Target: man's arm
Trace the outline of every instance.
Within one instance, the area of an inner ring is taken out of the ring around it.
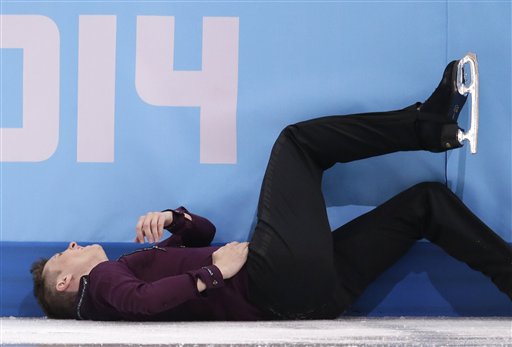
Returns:
[[[231,242],[215,251],[212,255],[212,264],[180,275],[170,276],[151,282],[144,281],[136,277],[126,265],[118,262],[104,262],[95,267],[90,273],[92,296],[97,299],[106,303],[121,314],[136,314],[153,315],[176,307],[190,300],[198,298],[203,291],[220,289],[226,285],[224,281],[236,275],[246,262],[248,253],[248,243]]]
[[[224,282],[219,270],[212,265],[179,275],[166,277],[152,282],[147,282],[135,277],[129,268],[117,262],[105,262],[90,273],[92,296],[107,304],[117,311],[122,314],[133,314],[154,315],[174,308],[190,300],[199,298],[202,291],[224,287]]]
[[[173,235],[159,244],[161,246],[175,246],[198,247],[209,246],[215,234],[215,226],[207,219],[189,212],[183,207],[172,210],[171,209],[160,212],[152,212],[140,217],[136,227],[136,242],[143,243],[145,239],[152,243],[161,239],[164,228],[171,232]]]

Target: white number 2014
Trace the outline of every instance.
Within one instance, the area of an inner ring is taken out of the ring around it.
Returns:
[[[174,16],[137,16],[135,66],[135,87],[140,98],[151,105],[160,106],[183,106],[200,107],[200,163],[236,163],[236,115],[238,80],[239,21],[237,17],[203,17],[202,69],[195,71],[178,71],[173,69],[174,43]],[[21,128],[0,128],[1,160],[5,162],[33,162],[46,160],[53,155],[59,143],[60,91],[60,35],[58,27],[50,17],[38,15],[0,15],[1,33],[0,48],[21,48],[23,52],[23,124]],[[79,19],[78,50],[77,123],[77,162],[114,162],[114,139],[116,75],[116,15],[81,15]]]

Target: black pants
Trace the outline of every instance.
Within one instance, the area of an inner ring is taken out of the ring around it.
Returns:
[[[258,209],[258,220],[250,245],[247,266],[250,282],[250,298],[261,308],[268,312],[271,318],[297,319],[328,318],[339,316],[364,290],[369,284],[394,263],[419,239],[425,238],[438,245],[451,255],[490,277],[497,287],[512,297],[512,252],[509,246],[472,213],[456,196],[440,183],[421,183],[399,194],[383,204],[331,233],[321,186],[323,172],[337,162],[342,163],[388,153],[423,149],[418,129],[421,125],[415,106],[399,111],[343,116],[333,116],[310,120],[286,127],[275,142],[262,185]]]

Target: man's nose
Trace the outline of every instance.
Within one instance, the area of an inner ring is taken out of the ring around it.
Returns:
[[[75,241],[73,241],[68,245],[68,249],[73,249],[79,246],[78,245]]]

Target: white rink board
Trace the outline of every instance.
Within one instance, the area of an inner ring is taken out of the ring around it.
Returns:
[[[417,345],[500,346],[512,346],[512,318],[347,318],[335,320],[311,321],[245,322],[107,322],[53,320],[30,318],[4,318],[0,320],[2,345],[176,345],[255,345],[259,346],[278,345],[292,346],[297,345],[345,345],[349,346],[374,345],[413,346]]]

